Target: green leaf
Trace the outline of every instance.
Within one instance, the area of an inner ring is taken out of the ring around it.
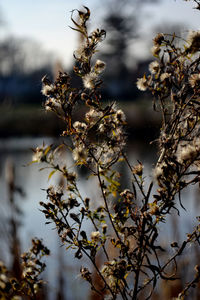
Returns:
[[[120,183],[119,182],[112,179],[106,176],[104,176],[107,181],[112,184],[116,186],[120,186]]]
[[[51,171],[48,177],[48,182],[50,180],[53,175],[57,170],[52,170],[54,171]]]
[[[35,163],[39,163],[37,162],[39,161],[35,160],[30,162],[26,165],[24,166],[29,166]]]
[[[47,147],[44,153],[45,157],[47,154],[51,149],[51,145]]]
[[[73,246],[71,245],[70,245],[66,247],[66,251],[67,250]]]

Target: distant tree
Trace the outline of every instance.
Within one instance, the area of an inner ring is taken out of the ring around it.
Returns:
[[[0,74],[3,75],[20,74],[29,73],[45,67],[50,64],[50,60],[52,59],[52,55],[49,54],[44,51],[37,42],[29,39],[21,39],[17,38],[10,36],[0,42]]]
[[[54,63],[53,55],[44,51],[39,43],[31,39],[23,38],[18,38],[8,34],[5,20],[0,7],[0,30],[1,34],[0,39],[0,102],[7,101],[14,103],[21,102],[42,102],[42,96],[40,92],[40,78],[45,73],[51,74],[52,66]]]
[[[104,10],[105,8],[107,12],[106,16],[104,19],[104,27],[107,33],[108,32],[104,50],[102,55],[104,60],[109,63],[111,67],[107,73],[106,72],[107,82],[112,77],[111,87],[113,94],[118,94],[119,97],[120,89],[122,94],[124,94],[128,87],[126,86],[125,82],[129,81],[131,69],[133,68],[134,62],[130,63],[131,57],[130,46],[132,46],[134,41],[138,36],[138,31],[139,25],[143,16],[142,9],[148,4],[154,4],[160,2],[159,0],[149,0],[139,1],[123,0],[119,2],[116,0],[105,1]],[[123,88],[120,86],[123,80]]]
[[[159,0],[147,0],[141,1],[137,0],[135,1],[127,0],[123,0],[119,2],[116,0],[111,0],[106,3],[107,9],[107,14],[104,20],[104,27],[108,34],[107,36],[104,54],[105,57],[109,58],[109,62],[114,68],[112,73],[120,72],[124,69],[127,69],[127,63],[129,60],[129,47],[137,37],[139,25],[141,21],[140,18],[144,18],[143,17],[142,11],[145,5],[150,3],[154,4],[159,2]]]
[[[43,50],[40,45],[36,42],[32,40],[28,39],[21,39],[13,37],[6,37],[0,41],[0,101],[5,101],[5,99],[9,99],[12,103],[25,102],[42,102],[42,96],[40,92],[40,79],[42,74],[46,73],[51,74],[52,66],[52,55]]]

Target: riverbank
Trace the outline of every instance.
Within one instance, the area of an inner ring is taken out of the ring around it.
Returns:
[[[16,106],[4,103],[0,107],[0,138],[32,136],[34,137],[45,136],[57,137],[65,130],[64,123],[60,120],[59,120],[55,114],[50,112],[47,113],[42,106],[26,105],[20,105]],[[152,139],[157,135],[160,124],[160,114],[153,111],[151,100],[142,100],[135,102],[122,102],[118,103],[118,106],[123,109],[127,117],[127,134],[133,136],[138,139]],[[80,105],[76,112],[78,118],[84,113]]]

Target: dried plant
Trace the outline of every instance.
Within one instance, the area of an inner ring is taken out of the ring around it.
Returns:
[[[75,63],[74,72],[83,80],[81,88],[71,86],[69,74],[61,72],[54,83],[45,76],[42,80],[42,93],[46,96],[45,109],[55,112],[65,123],[65,130],[62,134],[64,142],[57,147],[53,145],[39,147],[34,150],[33,161],[44,164],[44,168],[51,168],[49,179],[56,172],[60,173],[65,183],[62,187],[51,186],[46,190],[47,202],[40,202],[42,212],[44,213],[48,223],[53,223],[66,250],[72,249],[76,259],[88,258],[89,265],[80,267],[81,276],[90,284],[92,290],[101,299],[153,299],[154,292],[158,293],[161,281],[167,283],[173,281],[180,285],[181,264],[179,264],[181,255],[193,244],[199,249],[200,241],[200,233],[199,216],[195,229],[181,241],[167,241],[166,245],[162,246],[159,229],[163,222],[168,222],[168,216],[175,211],[179,218],[179,210],[184,208],[181,199],[182,191],[200,181],[200,104],[199,100],[200,82],[199,67],[200,32],[191,32],[185,41],[181,40],[181,47],[176,41],[181,39],[175,35],[157,34],[153,41],[152,52],[156,59],[149,66],[150,75],[145,75],[136,82],[141,91],[149,90],[154,97],[154,109],[162,113],[162,125],[157,142],[159,146],[159,156],[153,172],[153,180],[149,185],[143,171],[144,165],[140,162],[134,166],[130,163],[126,154],[126,118],[124,113],[114,102],[107,105],[103,104],[100,91],[102,82],[101,75],[107,64],[100,60],[93,60],[98,44],[103,41],[106,35],[105,31],[97,29],[88,34],[87,23],[90,17],[90,10],[85,6],[83,11],[73,10],[71,18],[74,28],[84,38],[80,48],[74,52]],[[79,188],[78,175],[64,162],[59,161],[57,154],[63,148],[71,150],[75,168],[86,168],[95,183],[97,201],[89,197],[83,197]],[[191,260],[189,266],[194,271],[194,275],[188,270],[190,280],[181,284],[182,290],[177,292],[176,299],[185,299],[198,284],[200,280],[200,267]],[[117,171],[120,164],[125,164],[129,169],[131,189],[122,189],[120,182],[122,174]],[[77,120],[75,113],[78,108],[83,111],[83,118]],[[32,285],[32,271],[28,272],[28,267],[26,283]],[[25,254],[25,265],[29,258]],[[100,267],[99,256],[103,262]],[[34,294],[34,288],[29,290]],[[73,16],[78,14],[78,19]]]
[[[46,265],[41,261],[42,257],[50,254],[49,250],[45,247],[41,241],[37,239],[32,239],[32,248],[21,256],[22,260],[21,269],[22,271],[21,278],[14,278],[7,269],[3,262],[0,262],[0,295],[1,299],[10,299],[14,300],[27,299],[42,299],[38,297],[40,289],[42,285],[42,280],[40,279],[40,275],[44,270]]]
[[[93,57],[97,50],[97,46],[106,36],[105,31],[98,29],[88,34],[87,23],[90,16],[90,10],[84,6],[85,11],[73,10],[71,19],[74,25],[73,29],[79,32],[83,38],[83,44],[74,54],[76,65],[73,71],[82,78],[83,86],[79,88],[71,87],[69,74],[61,73],[53,84],[45,75],[43,79],[42,93],[46,96],[45,109],[55,112],[66,124],[66,129],[61,135],[71,138],[72,144],[65,142],[57,148],[53,146],[43,146],[36,149],[34,154],[33,161],[45,163],[52,169],[49,178],[57,171],[66,179],[66,187],[61,189],[51,186],[47,189],[47,202],[41,202],[42,210],[48,220],[56,225],[61,241],[66,247],[74,249],[76,258],[81,260],[83,255],[87,257],[93,266],[101,284],[95,285],[93,278],[92,271],[87,267],[82,266],[80,270],[82,278],[89,282],[93,291],[103,298],[118,299],[150,299],[162,278],[165,282],[178,280],[179,269],[177,263],[178,259],[192,242],[199,245],[200,229],[198,222],[192,233],[188,234],[181,244],[175,241],[164,248],[160,243],[159,230],[161,223],[167,221],[167,216],[175,210],[179,216],[179,204],[183,207],[181,200],[181,192],[191,185],[199,182],[200,170],[200,109],[199,94],[200,86],[199,63],[200,35],[199,31],[190,33],[183,46],[178,47],[176,35],[165,35],[160,33],[154,38],[152,52],[156,59],[149,66],[150,75],[145,75],[137,81],[138,88],[143,91],[149,89],[154,97],[154,109],[162,112],[162,125],[159,137],[157,141],[159,146],[159,158],[153,171],[154,179],[148,186],[145,180],[142,162],[132,167],[125,153],[126,137],[126,117],[122,110],[117,108],[115,102],[105,106],[101,100],[100,88],[102,83],[101,74],[105,68],[105,64],[102,60],[93,61]],[[75,165],[79,167],[83,166],[89,170],[91,176],[96,178],[96,189],[100,191],[102,200],[99,205],[89,198],[83,198],[77,184],[77,174],[69,170],[67,166],[59,163],[56,154],[61,147],[65,147],[71,150]],[[123,163],[127,165],[130,171],[130,178],[132,189],[121,190],[120,175],[117,170],[118,165]],[[177,297],[182,300],[200,280],[200,268],[196,265],[194,277],[183,289]],[[78,107],[86,106],[87,110],[82,120],[76,120],[74,113]],[[104,258],[102,268],[97,264],[99,251]],[[157,191],[153,193],[153,184],[158,185]],[[112,247],[116,248],[113,255],[109,252]],[[78,13],[78,22],[74,18],[74,13]],[[90,220],[93,230],[89,225],[84,229]]]

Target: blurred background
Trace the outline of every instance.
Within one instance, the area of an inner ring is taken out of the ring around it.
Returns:
[[[103,76],[104,82],[102,89],[103,101],[108,102],[115,100],[127,115],[129,143],[127,150],[131,163],[135,163],[138,159],[144,162],[146,172],[150,174],[156,157],[156,146],[148,143],[158,137],[160,122],[160,115],[152,111],[152,99],[149,94],[140,92],[136,87],[137,78],[148,72],[148,65],[153,59],[150,49],[154,35],[159,32],[168,33],[176,33],[182,36],[187,36],[189,30],[199,30],[199,12],[193,9],[194,4],[179,0],[91,0],[85,1],[55,0],[23,0],[19,1],[8,0],[0,2],[0,188],[1,192],[0,231],[0,259],[4,260],[16,277],[18,272],[19,254],[30,246],[31,237],[36,236],[43,239],[52,252],[45,275],[47,280],[51,283],[47,293],[44,289],[42,299],[92,299],[92,294],[84,298],[79,298],[82,292],[89,293],[87,285],[77,276],[80,266],[72,262],[73,253],[64,256],[56,233],[49,227],[44,225],[45,219],[39,209],[39,201],[43,201],[46,196],[43,190],[50,184],[60,180],[56,177],[47,182],[48,171],[40,172],[38,166],[26,166],[32,159],[32,148],[45,144],[57,143],[64,126],[53,114],[44,112],[43,104],[45,100],[41,93],[41,79],[46,73],[50,79],[54,79],[59,70],[71,73],[73,85],[77,84],[73,74],[73,51],[77,49],[81,41],[78,34],[68,27],[72,25],[70,18],[72,9],[81,9],[83,5],[88,6],[91,12],[90,30],[101,28],[107,31],[106,39],[99,48],[99,52],[96,57],[106,62],[107,68]],[[193,224],[191,218],[186,219],[185,213],[185,221],[180,232],[173,215],[171,219],[171,228],[165,234],[182,236],[192,228]],[[197,192],[193,190],[184,196],[187,208],[192,216],[197,208]],[[80,179],[80,184],[83,194],[94,194],[89,182]],[[174,293],[167,290],[164,299],[172,299]],[[73,164],[70,157],[66,156],[67,164]],[[187,202],[188,197],[195,200]]]

